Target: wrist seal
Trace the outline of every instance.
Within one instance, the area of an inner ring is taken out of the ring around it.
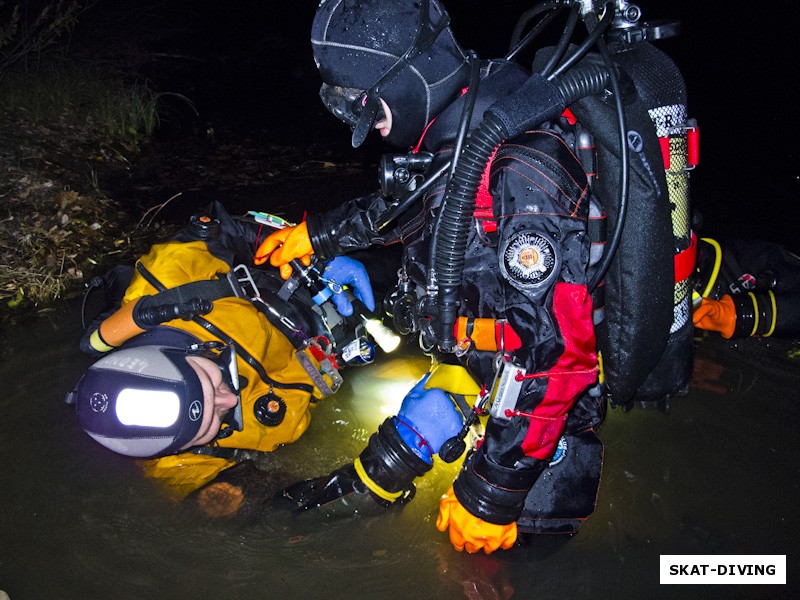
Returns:
[[[417,477],[425,474],[432,468],[432,464],[427,463],[415,454],[409,446],[402,439],[391,417],[389,417],[380,426],[377,432],[370,437],[368,445],[359,456],[360,468],[366,476],[370,484],[379,486],[387,496],[393,496],[402,491],[396,502],[405,498],[410,499],[409,495],[413,490],[412,482]]]
[[[327,230],[321,216],[313,214],[309,214],[306,218],[306,223],[309,239],[315,255],[323,259],[333,258],[341,253],[337,245]]]
[[[489,523],[500,525],[505,525],[516,521],[520,516],[528,493],[546,466],[545,461],[536,461],[532,467],[516,468],[505,467],[492,462],[485,455],[480,447],[472,458],[466,462],[453,484],[455,496],[470,513]]]
[[[735,326],[732,338],[737,339],[759,335],[766,336],[771,335],[775,328],[777,315],[775,296],[772,290],[734,294],[729,294],[735,307],[736,317]]]

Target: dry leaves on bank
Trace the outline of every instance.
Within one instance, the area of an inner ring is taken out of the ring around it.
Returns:
[[[66,290],[82,281],[87,265],[101,263],[127,243],[119,226],[122,221],[113,202],[101,195],[82,195],[75,191],[61,187],[51,180],[29,173],[23,174],[18,168],[6,166],[4,176],[5,184],[0,191],[0,297],[11,309],[25,302],[35,304],[52,302],[62,296]]]

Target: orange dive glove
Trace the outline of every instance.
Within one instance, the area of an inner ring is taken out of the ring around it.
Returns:
[[[726,294],[719,300],[715,300],[707,298],[703,298],[701,304],[693,313],[693,321],[695,326],[701,329],[716,331],[720,332],[724,338],[729,339],[733,336],[736,325],[736,308],[730,295]]]
[[[299,224],[278,230],[269,235],[261,244],[256,253],[254,261],[256,265],[261,265],[269,258],[270,264],[280,269],[280,274],[283,279],[288,279],[292,273],[292,268],[288,263],[294,259],[300,259],[305,266],[311,265],[311,257],[314,251],[310,241],[306,221]]]
[[[504,525],[491,524],[473,515],[464,508],[455,495],[452,485],[441,498],[439,514],[436,524],[438,530],[444,532],[449,528],[449,537],[454,548],[458,551],[465,550],[469,553],[478,553],[481,549],[488,555],[499,548],[510,549],[517,540],[517,526],[515,522]]]

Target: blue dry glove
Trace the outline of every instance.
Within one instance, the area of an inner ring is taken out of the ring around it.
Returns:
[[[440,388],[423,389],[431,373],[427,373],[405,397],[395,421],[400,436],[418,456],[427,462],[432,464],[432,455],[437,454],[445,441],[459,433],[463,425],[463,418],[450,395]]]
[[[323,276],[325,280],[341,286],[348,285],[352,287],[355,296],[372,312],[375,308],[375,304],[373,292],[368,273],[362,263],[354,259],[344,256],[337,256],[327,263]],[[353,311],[352,303],[340,289],[339,293],[334,293],[332,297],[337,310],[341,315],[346,317],[352,315]]]

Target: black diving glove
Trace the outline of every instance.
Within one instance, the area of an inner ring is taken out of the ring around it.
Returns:
[[[370,438],[368,445],[353,463],[342,467],[325,476],[307,480],[289,486],[281,492],[282,497],[292,501],[298,510],[324,507],[327,514],[342,512],[351,514],[377,508],[386,508],[406,503],[412,498],[416,489],[412,481],[431,469],[432,465],[419,458],[405,443],[398,432],[391,416],[379,428]]]
[[[314,508],[326,507],[326,511],[333,508],[332,503],[336,503],[339,507],[348,508],[351,514],[365,508],[388,508],[392,503],[382,499],[372,493],[358,476],[353,464],[349,464],[334,471],[328,475],[302,481],[291,485],[283,489],[280,495],[294,504],[297,511],[302,511]]]

